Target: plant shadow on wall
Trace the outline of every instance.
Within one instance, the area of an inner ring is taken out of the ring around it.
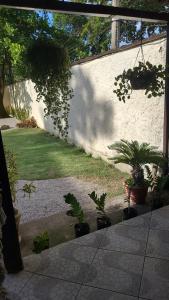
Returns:
[[[92,84],[92,80],[80,70],[81,69],[76,67],[73,71],[73,86],[74,96],[70,110],[69,122],[70,126],[69,130],[71,139],[79,144],[84,145],[89,144],[91,148],[95,141],[99,141],[103,146],[104,142],[104,138],[112,138],[113,130],[113,112],[112,101],[111,99],[101,98],[96,101],[95,88]],[[76,77],[79,80],[75,80]],[[98,85],[99,88],[99,82]],[[106,90],[105,93],[106,96]]]
[[[21,81],[23,82],[18,82],[13,85],[9,85],[8,87],[10,98],[9,104],[10,103],[7,109],[9,116],[14,117],[18,120],[22,120],[21,121],[28,119],[31,116],[32,112],[32,104],[33,100],[32,99],[29,90],[28,92],[27,82],[25,81]]]

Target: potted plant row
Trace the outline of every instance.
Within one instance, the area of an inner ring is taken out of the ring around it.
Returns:
[[[76,223],[74,227],[75,235],[77,237],[79,237],[89,233],[90,231],[90,227],[88,223],[84,222],[84,213],[80,204],[74,195],[70,193],[64,195],[65,203],[69,204],[71,208],[71,209],[67,211],[67,215],[72,217],[76,217],[78,221],[78,223]],[[93,200],[96,205],[97,215],[98,213],[97,222],[97,230],[98,230],[111,226],[111,222],[109,217],[106,215],[105,208],[105,202],[107,194],[103,193],[100,197],[93,191],[92,193],[88,194],[91,199]]]

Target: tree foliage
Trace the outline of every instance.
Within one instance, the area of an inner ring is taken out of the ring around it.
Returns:
[[[81,16],[58,14],[54,14],[54,25],[56,29],[60,29],[64,32],[68,33],[70,37],[67,43],[70,47],[70,56],[73,61],[87,56],[98,54],[107,50],[111,49],[111,25],[112,21],[111,18],[103,18],[95,17]],[[138,22],[130,21],[120,21],[120,44],[128,44],[140,39],[148,38],[152,35],[161,33],[166,31],[166,26],[161,24],[143,22],[142,27],[140,26]],[[152,1],[142,0],[120,0],[120,6],[124,7],[144,10],[148,11],[169,11],[169,5],[167,5],[166,1],[162,1],[156,0]],[[83,3],[99,4],[108,5],[112,5],[112,1],[106,0],[95,0],[91,1],[87,0],[74,0],[74,2]]]
[[[31,79],[35,84],[36,91],[38,92],[38,100],[43,99],[46,106],[45,114],[52,117],[54,123],[62,136],[66,136],[68,127],[68,117],[69,105],[68,101],[71,95],[71,91],[69,88],[70,70],[69,72],[70,64],[67,51],[64,56],[60,56],[64,51],[63,47],[60,48],[60,53],[56,57],[56,48],[55,44],[64,45],[64,43],[67,39],[67,34],[58,29],[57,30],[53,27],[49,18],[49,14],[36,12],[1,8],[0,11],[0,25],[2,29],[0,32],[0,68],[1,96],[0,101],[2,105],[5,84],[10,84],[16,81],[26,79]],[[39,46],[32,55],[37,60],[30,63],[26,59],[28,51],[30,55],[30,46],[37,44],[39,40],[44,41],[43,45],[39,43]],[[62,68],[58,69],[57,68],[59,64],[59,57],[63,57],[62,64]],[[44,43],[46,43],[46,48],[44,48]],[[50,52],[50,56],[48,55],[48,51]]]

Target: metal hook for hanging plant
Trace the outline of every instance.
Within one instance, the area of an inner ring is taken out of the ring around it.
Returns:
[[[143,23],[141,19],[141,30],[140,41],[140,45],[136,58],[134,65],[135,68],[135,66],[140,52],[141,51],[142,56],[142,60],[145,65],[145,61],[143,49]]]
[[[141,50],[143,63],[145,64],[145,61],[143,49],[143,23],[141,19],[141,38],[140,39],[141,43],[140,48]]]

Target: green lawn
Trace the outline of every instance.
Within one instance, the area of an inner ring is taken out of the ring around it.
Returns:
[[[3,131],[3,139],[6,146],[16,154],[17,163],[19,174],[19,179],[35,180],[57,178],[61,177],[74,176],[86,180],[90,180],[106,187],[108,192],[109,190],[113,196],[123,192],[122,184],[126,175],[100,159],[95,159],[85,153],[83,150],[68,144],[60,139],[50,135],[41,129],[18,129],[10,131]]]

